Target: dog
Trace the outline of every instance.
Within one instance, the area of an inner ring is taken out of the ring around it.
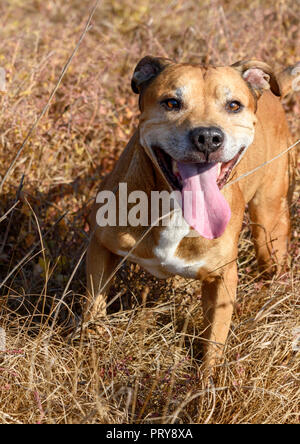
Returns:
[[[174,62],[165,58],[146,56],[137,64],[132,79],[132,91],[139,95],[140,118],[138,128],[113,170],[102,182],[100,192],[112,192],[116,200],[117,223],[101,227],[97,221],[104,201],[98,198],[91,213],[91,238],[87,254],[87,276],[88,298],[86,309],[87,319],[104,313],[106,298],[114,271],[123,257],[138,264],[155,276],[162,279],[176,275],[201,281],[204,319],[203,334],[203,366],[213,369],[222,357],[234,307],[238,280],[237,268],[238,242],[246,206],[248,206],[258,263],[262,270],[274,272],[282,267],[286,260],[290,235],[290,222],[289,207],[293,177],[293,156],[290,152],[256,170],[260,166],[286,150],[292,142],[280,96],[290,93],[294,79],[292,66],[278,75],[264,62],[254,60],[242,61],[230,66],[218,67]],[[119,217],[125,204],[119,193],[121,184],[126,184],[127,193],[142,191],[149,199],[153,190],[171,193],[175,191],[184,198],[179,211],[175,204],[171,204],[171,215],[165,212],[162,217],[169,216],[168,224],[157,223],[150,227],[120,222]]]

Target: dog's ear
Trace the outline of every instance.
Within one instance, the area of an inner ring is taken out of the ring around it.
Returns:
[[[281,96],[281,92],[279,84],[275,75],[271,67],[267,64],[263,62],[254,60],[247,60],[245,61],[240,61],[232,65],[231,66],[239,71],[244,79],[251,87],[254,91],[258,97],[262,94],[264,90],[270,89],[275,96]]]
[[[134,93],[139,94],[149,81],[156,77],[160,72],[162,72],[165,67],[173,63],[172,61],[166,58],[155,57],[149,56],[142,58],[136,67],[133,75],[131,83],[132,89]]]

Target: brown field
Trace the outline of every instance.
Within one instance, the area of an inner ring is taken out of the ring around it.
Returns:
[[[101,178],[110,171],[137,125],[138,115],[137,97],[130,90],[131,75],[138,60],[146,54],[166,56],[181,61],[229,64],[243,58],[259,58],[279,69],[300,60],[300,2],[293,0],[231,0],[123,0],[102,0],[94,16],[92,25],[66,73],[49,109],[41,120],[3,183],[0,201],[0,414],[0,423],[112,423],[299,423],[299,356],[295,328],[300,327],[299,304],[300,285],[299,268],[299,174],[292,207],[293,234],[288,270],[265,285],[257,271],[247,215],[240,242],[238,297],[223,364],[219,366],[215,380],[209,384],[202,378],[196,354],[201,314],[200,294],[195,283],[181,278],[166,283],[156,280],[136,266],[123,266],[117,275],[111,296],[117,300],[111,304],[108,319],[98,321],[98,332],[92,324],[86,331],[81,329],[81,308],[85,292],[84,253],[88,239],[87,216]],[[93,0],[2,0],[0,4],[0,65],[7,70],[7,93],[0,96],[0,183],[8,170],[28,132],[46,104],[64,65],[78,42],[93,4]],[[295,142],[299,139],[300,93],[284,101]],[[6,345],[2,340],[6,331]]]

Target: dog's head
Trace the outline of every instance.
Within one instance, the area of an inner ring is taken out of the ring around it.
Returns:
[[[220,189],[224,186],[233,168],[239,161],[253,140],[255,130],[257,101],[264,90],[269,89],[276,95],[280,95],[279,85],[271,69],[267,64],[257,61],[243,61],[229,67],[219,67],[184,64],[177,64],[168,59],[147,56],[138,63],[132,78],[132,88],[135,93],[140,94],[140,142],[163,173],[172,188],[183,190],[188,180],[188,187],[192,187],[190,178],[197,176],[200,182],[206,183],[205,190],[211,186],[211,180]]]

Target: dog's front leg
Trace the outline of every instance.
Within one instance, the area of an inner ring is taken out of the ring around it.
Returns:
[[[204,281],[202,287],[202,295],[204,319],[204,331],[203,335],[204,343],[204,366],[206,369],[213,368],[217,362],[221,359],[224,347],[229,331],[235,301],[237,285],[237,266],[235,261],[224,269],[222,276],[218,277],[213,281]]]
[[[93,236],[88,249],[86,266],[87,270],[87,300],[85,308],[85,321],[90,320],[106,314],[106,300],[109,289],[112,283],[112,275],[120,259],[120,258],[101,245],[96,236]]]

